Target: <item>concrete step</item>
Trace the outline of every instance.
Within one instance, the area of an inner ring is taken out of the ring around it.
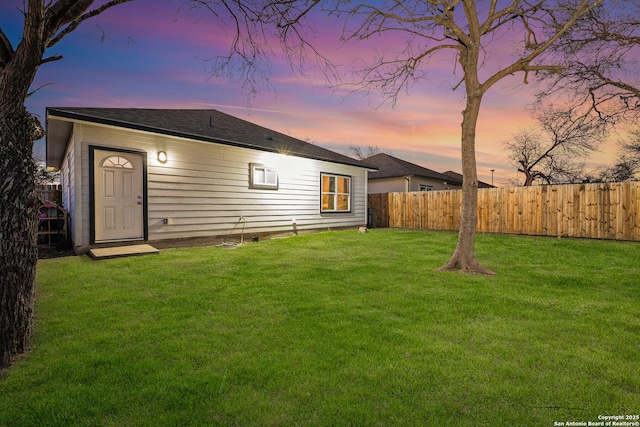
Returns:
[[[147,244],[141,244],[137,245],[133,245],[112,247],[100,248],[94,248],[89,251],[88,254],[92,259],[99,260],[123,257],[144,255],[153,254],[158,254],[159,250]]]

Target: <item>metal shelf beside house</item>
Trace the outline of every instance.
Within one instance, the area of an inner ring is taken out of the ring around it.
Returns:
[[[38,237],[38,244],[51,246],[56,245],[67,240],[67,213],[65,209],[52,202],[46,202],[40,206],[38,214],[39,218]]]

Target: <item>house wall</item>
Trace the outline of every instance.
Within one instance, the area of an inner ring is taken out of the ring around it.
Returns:
[[[75,165],[75,147],[73,135],[69,141],[60,171],[60,175],[62,190],[62,205],[67,210],[68,236],[72,241],[79,232],[78,227],[79,224],[76,220],[76,199],[76,183],[78,182]]]
[[[82,184],[75,193],[75,217],[83,219],[81,224],[76,223],[74,240],[77,250],[82,251],[82,247],[90,244],[90,224],[89,145],[147,152],[148,224],[149,241],[180,238],[209,237],[258,233],[281,233],[360,226],[366,224],[367,170],[362,168],[248,149],[91,124],[75,124],[69,153],[76,163],[76,173]],[[352,177],[351,213],[320,213],[320,172],[348,175]],[[249,188],[249,163],[260,163],[278,170],[279,186],[277,190]],[[166,151],[169,160],[163,164],[157,161],[157,151]]]
[[[431,186],[435,192],[435,190],[439,190],[460,189],[462,185],[455,185],[448,182],[439,180],[426,178],[417,176],[411,176],[410,179],[410,187],[409,191],[420,191],[420,185],[424,185]]]
[[[448,183],[445,186],[445,182],[438,180],[415,176],[406,177],[400,177],[373,179],[369,180],[368,187],[368,194],[413,191],[420,191],[420,185],[425,185],[432,186],[434,190],[459,189],[461,186]]]
[[[389,178],[375,179],[369,180],[368,187],[368,194],[381,193],[402,192],[407,191],[407,180],[403,177],[399,177],[395,178]]]

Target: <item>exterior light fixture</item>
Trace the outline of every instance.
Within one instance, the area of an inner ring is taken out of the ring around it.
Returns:
[[[157,160],[161,163],[166,163],[167,161],[167,155],[165,151],[159,151],[157,154]]]

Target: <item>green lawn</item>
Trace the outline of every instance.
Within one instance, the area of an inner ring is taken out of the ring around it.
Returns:
[[[0,375],[0,426],[140,426],[217,425],[262,426],[553,426],[555,422],[598,421],[598,415],[634,415],[640,413],[640,245],[636,243],[486,235],[477,236],[477,258],[498,273],[493,277],[437,272],[453,251],[457,234],[376,229],[366,235],[353,231],[323,233],[247,244],[235,249],[211,247],[164,250],[158,255],[101,261],[82,256],[39,261],[35,341],[30,355]]]

